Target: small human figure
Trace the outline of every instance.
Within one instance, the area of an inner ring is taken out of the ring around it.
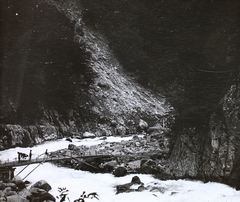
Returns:
[[[30,150],[29,157],[29,161],[31,161],[32,154],[32,150]]]
[[[45,154],[47,157],[48,155],[48,149],[46,149]]]
[[[18,153],[18,162],[20,162],[21,157],[20,156],[20,152],[16,152]]]

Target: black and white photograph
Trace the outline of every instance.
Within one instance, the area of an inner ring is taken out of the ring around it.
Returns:
[[[0,0],[0,202],[184,202],[240,202],[240,0],[48,0]]]

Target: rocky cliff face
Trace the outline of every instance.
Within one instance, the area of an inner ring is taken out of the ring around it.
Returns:
[[[240,189],[240,177],[239,173],[240,151],[240,138],[239,101],[239,85],[233,85],[224,97],[219,104],[219,108],[211,117],[209,125],[210,130],[205,130],[199,131],[195,128],[189,128],[178,132],[174,148],[170,158],[169,168],[168,172],[178,177],[186,177],[195,178],[207,181],[215,181],[225,183]]]
[[[240,99],[239,89],[239,85],[233,85],[229,90],[222,100],[220,104],[221,108],[220,112],[216,112],[212,117],[210,124],[211,151],[210,158],[210,165],[208,169],[211,174],[216,177],[221,181],[225,183],[233,184],[240,189],[240,177],[239,173],[240,153],[240,130],[239,103]]]

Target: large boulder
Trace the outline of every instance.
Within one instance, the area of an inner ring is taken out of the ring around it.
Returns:
[[[120,166],[116,168],[113,172],[114,176],[119,177],[125,176],[127,173],[127,169],[124,167]]]
[[[18,192],[19,196],[24,197],[22,198],[27,198],[28,199],[32,194],[30,190],[26,188]]]
[[[77,146],[73,144],[69,144],[68,147],[69,150],[75,151],[79,151],[80,150],[78,146],[77,148]]]
[[[145,189],[143,181],[142,183],[139,177],[138,176],[134,176],[131,181],[132,182],[116,186],[117,191],[116,194],[127,192],[140,191],[146,190]]]
[[[45,190],[47,192],[52,189],[50,185],[44,180],[41,180],[37,182],[30,187],[33,188],[37,188]]]
[[[41,198],[40,198],[42,202],[49,201],[50,202],[51,201],[55,202],[56,200],[54,196],[49,193],[46,193],[42,195]]]
[[[132,184],[143,184],[138,176],[134,176],[131,181]]]
[[[4,197],[5,196],[17,195],[17,192],[12,190],[12,188],[8,187],[6,188],[5,188],[3,192],[4,193]]]
[[[40,196],[48,192],[46,190],[35,187],[31,187],[30,189],[31,195],[36,196]]]
[[[29,200],[25,198],[18,195],[14,195],[6,197],[7,198],[7,202],[29,202]]]
[[[41,194],[35,195],[37,194],[29,196],[27,199],[32,202],[51,202],[49,201],[53,202],[51,201],[55,202],[56,200],[54,196],[47,192]]]
[[[67,136],[66,141],[72,142],[72,140],[69,136],[68,138]]]
[[[112,172],[114,169],[115,168],[118,166],[118,162],[115,160],[111,160],[113,161],[109,161],[101,165],[101,166],[105,172]]]
[[[129,172],[138,172],[141,166],[141,160],[134,160],[136,161],[131,161],[127,163],[127,168]]]
[[[16,190],[16,186],[17,187],[15,183],[10,182],[8,183],[3,183],[4,188],[5,187],[10,187],[12,190]],[[1,186],[1,185],[0,184],[0,186]],[[0,187],[0,189],[1,189],[1,188]]]
[[[141,168],[140,168],[142,173],[151,174],[157,174],[159,171],[157,165],[157,164],[154,160],[150,159],[146,160],[142,160],[141,163]]]
[[[18,176],[15,176],[13,179],[13,180],[16,185],[20,190],[26,188],[26,186],[22,179]]]

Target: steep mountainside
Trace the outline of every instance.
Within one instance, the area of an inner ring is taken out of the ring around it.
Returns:
[[[191,0],[181,1],[151,1],[139,0],[127,1],[123,0],[117,1],[93,1],[83,0],[82,3],[86,8],[83,13],[83,18],[86,24],[104,33],[109,42],[110,46],[125,69],[139,82],[146,87],[153,89],[156,92],[164,93],[173,107],[178,110],[180,124],[189,126],[193,126],[205,124],[209,122],[211,114],[216,108],[217,104],[230,87],[232,80],[238,77],[239,69],[239,47],[240,43],[239,28],[240,23],[239,14],[240,2],[236,0],[210,1],[206,0],[200,1]]]
[[[80,135],[86,131],[102,134],[116,134],[135,133],[140,119],[144,119],[150,124],[158,123],[169,107],[164,103],[164,99],[148,91],[127,76],[122,69],[121,65],[115,57],[108,45],[107,41],[102,34],[86,26],[82,18],[82,8],[78,2],[48,1],[34,1],[25,3],[10,1],[1,3],[3,16],[1,24],[3,29],[1,40],[2,45],[1,82],[1,118],[3,137],[15,129],[23,138],[26,134],[28,139],[33,138],[33,142],[69,135]]]

